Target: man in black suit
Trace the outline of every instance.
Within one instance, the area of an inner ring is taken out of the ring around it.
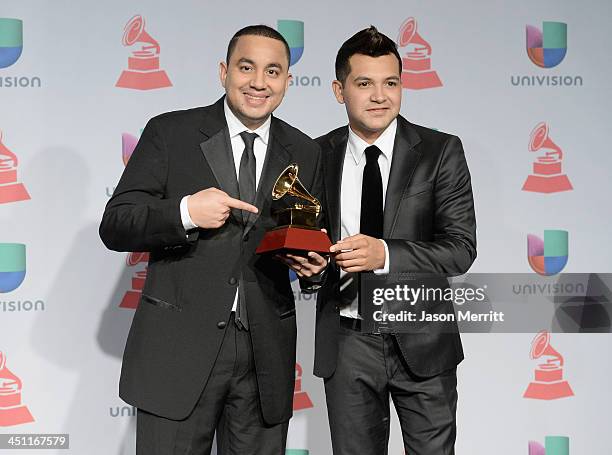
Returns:
[[[105,246],[116,251],[150,251],[148,274],[139,305],[133,319],[124,354],[120,385],[120,397],[137,408],[137,451],[138,455],[209,454],[216,429],[218,454],[284,454],[288,423],[292,413],[296,339],[295,305],[286,265],[272,257],[255,255],[255,250],[266,231],[276,226],[272,214],[283,202],[272,202],[272,186],[288,164],[299,163],[299,178],[315,196],[322,197],[322,178],[319,146],[298,130],[270,115],[282,100],[290,81],[288,45],[278,32],[266,26],[249,26],[237,32],[229,43],[226,62],[220,64],[220,78],[226,95],[211,106],[162,114],[149,121],[105,211],[99,231]],[[321,272],[326,261],[304,258],[309,268],[303,277]]]
[[[456,402],[456,365],[464,358],[456,324],[449,329],[432,323],[414,333],[373,334],[361,332],[362,319],[356,297],[358,276],[367,273],[407,272],[452,275],[466,272],[476,257],[475,220],[469,172],[460,140],[456,137],[409,123],[400,114],[402,61],[392,40],[372,27],[359,32],[344,43],[337,54],[334,95],[347,109],[349,125],[334,130],[317,140],[323,150],[328,223],[335,262],[328,269],[325,283],[318,296],[314,374],[324,378],[334,455],[379,455],[387,453],[389,430],[389,397],[393,401],[400,420],[406,454],[412,455],[446,455],[454,453]],[[435,307],[438,312],[453,313],[452,303],[446,302]]]

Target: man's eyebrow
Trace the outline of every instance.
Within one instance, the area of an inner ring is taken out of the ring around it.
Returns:
[[[274,62],[267,65],[266,68],[278,68],[282,70],[283,68],[283,64]]]
[[[239,59],[237,63],[247,63],[253,65],[255,65],[255,62],[250,59],[246,58],[247,57],[243,57]]]
[[[242,63],[246,63],[251,65],[256,66],[256,63],[252,60],[246,57],[243,57],[238,60],[238,64]],[[266,65],[266,68],[277,68],[282,70],[283,69],[283,65],[281,63],[273,62]]]

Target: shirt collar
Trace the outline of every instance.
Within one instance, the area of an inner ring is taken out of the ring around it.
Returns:
[[[369,144],[361,138],[349,127],[348,148],[357,166],[360,162],[364,155],[366,148],[371,145],[376,145],[389,162],[391,161],[395,139],[397,128],[397,118],[395,118],[375,141],[373,144]]]
[[[248,129],[234,114],[229,107],[226,99],[224,102],[224,112],[229,132],[230,139],[231,139],[245,131],[252,133],[256,133],[266,146],[268,143],[271,121],[271,114],[261,126],[254,130]]]

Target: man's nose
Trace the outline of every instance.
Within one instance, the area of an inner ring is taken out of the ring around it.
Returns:
[[[250,82],[250,86],[258,90],[262,90],[266,88],[266,84],[265,75],[263,71],[257,71],[259,72],[255,72]]]

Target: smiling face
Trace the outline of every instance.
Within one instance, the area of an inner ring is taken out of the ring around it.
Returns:
[[[289,64],[285,47],[283,43],[276,39],[254,35],[244,35],[239,37],[228,62],[221,62],[220,67],[220,77],[222,85],[225,89],[227,102],[234,115],[249,129],[254,130],[266,121],[269,116],[280,104],[289,85],[292,76],[288,72]]]
[[[343,83],[336,80],[332,85],[335,95],[339,103],[345,104],[351,128],[356,134],[370,144],[374,142],[397,116],[401,106],[401,90],[400,76],[397,57],[391,54],[378,57],[372,57],[361,54],[355,54],[350,57],[349,62],[351,70]]]

